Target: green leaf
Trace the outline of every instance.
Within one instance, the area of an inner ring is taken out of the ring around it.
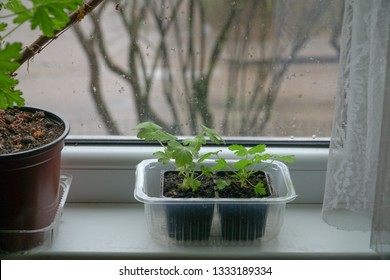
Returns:
[[[265,152],[266,148],[266,145],[262,144],[260,144],[256,146],[249,149],[248,152],[250,154],[254,154],[261,153]]]
[[[199,151],[202,146],[202,145],[206,144],[206,141],[204,137],[200,135],[197,136],[193,138],[188,138],[183,140],[183,145],[185,145],[189,146],[198,151]]]
[[[216,186],[218,190],[222,190],[229,186],[231,183],[231,181],[229,180],[225,180],[220,179],[216,180]]]
[[[154,123],[150,122],[141,122],[143,123],[139,123],[134,129],[135,130],[139,130],[143,129],[147,130],[152,131],[162,130],[162,127]]]
[[[176,137],[162,130],[162,127],[150,122],[144,122],[139,124],[133,129],[135,130],[139,130],[137,137],[141,139],[144,139],[148,141],[158,141],[162,142],[175,141]]]
[[[199,180],[188,177],[184,179],[181,185],[182,188],[187,189],[192,189],[192,191],[195,191],[200,187],[201,183]]]
[[[23,46],[19,43],[15,43],[11,44],[7,43],[4,48],[0,46],[0,50],[1,54],[0,59],[0,109],[5,109],[11,107],[11,109],[15,105],[20,106],[24,105],[24,99],[21,97],[22,93],[20,90],[14,90],[18,83],[19,82],[10,75],[21,65],[17,61],[21,56],[20,52]]]
[[[203,155],[198,159],[198,163],[200,163],[212,157],[213,156],[218,156],[219,153],[223,151],[220,150],[215,152],[210,152]]]
[[[246,159],[242,159],[240,160],[235,163],[234,163],[233,167],[239,169],[245,169],[253,163],[252,160]]]
[[[215,162],[218,164],[214,166],[213,165],[213,169],[217,171],[223,170],[223,169],[227,168],[228,165],[225,159],[224,158],[219,158],[221,159],[217,159]]]
[[[272,156],[269,154],[256,154],[253,158],[253,162],[255,163],[259,163],[267,160]]]
[[[229,149],[230,150],[234,152],[237,156],[242,157],[247,155],[248,153],[247,149],[243,146],[241,145],[233,144],[228,147]]]
[[[33,16],[33,12],[30,9],[26,8],[20,0],[10,0],[5,4],[5,8],[9,10],[14,14],[17,15],[14,19],[13,22],[17,24],[22,24],[27,21],[31,20]]]
[[[38,26],[46,37],[54,37],[55,32],[59,30],[67,24],[69,20],[69,13],[76,10],[80,6],[83,4],[83,0],[32,0],[33,6],[33,12],[31,20],[31,28],[34,29]]]
[[[208,177],[209,178],[211,178],[213,175],[213,169],[211,167],[202,165],[201,167],[200,165],[200,168],[202,172],[202,174]]]
[[[152,154],[157,157],[159,162],[160,162],[164,164],[165,164],[169,163],[172,157],[171,156],[169,153],[170,152],[165,152],[159,151]]]
[[[20,43],[7,43],[4,48],[0,47],[0,54],[1,52],[0,61],[0,72],[8,75],[18,69],[19,65],[20,65],[18,61],[17,61],[21,56],[22,44]]]
[[[254,188],[255,193],[259,195],[265,196],[267,193],[266,189],[263,183],[261,182],[259,182]]]
[[[194,155],[195,154],[197,153],[192,147],[180,145],[180,143],[174,142],[169,142],[168,147],[171,152],[172,152],[172,156],[175,161],[176,165],[180,167],[181,166],[189,165],[189,164],[193,163]]]
[[[288,163],[294,162],[295,161],[295,157],[292,155],[287,155],[285,156],[273,156],[274,159],[282,161]]]
[[[14,108],[15,103],[18,107],[24,105],[24,99],[21,97],[22,93],[20,90],[14,90],[14,88],[18,83],[18,81],[13,79],[11,76],[0,73],[0,109]]]
[[[207,127],[203,125],[201,125],[201,127],[203,131],[206,135],[212,142],[217,144],[219,145],[221,143],[225,143],[225,142],[221,136],[217,133],[215,129],[212,129]]]
[[[5,23],[0,23],[0,32],[5,31],[7,26],[7,24]]]

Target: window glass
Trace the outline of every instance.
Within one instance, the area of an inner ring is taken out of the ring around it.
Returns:
[[[189,135],[196,131],[201,123],[216,129],[225,136],[320,137],[329,137],[330,133],[338,73],[339,38],[343,12],[343,1],[337,0],[276,0],[272,1],[244,0],[159,0],[106,1],[90,16],[55,40],[17,72],[27,105],[43,107],[61,113],[71,124],[71,135],[134,135],[133,127],[140,121],[153,121],[180,135]],[[16,34],[28,45],[35,39],[27,27]]]

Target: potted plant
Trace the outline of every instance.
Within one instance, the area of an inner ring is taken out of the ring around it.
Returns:
[[[102,1],[91,1],[85,5],[82,0],[74,0],[32,1],[28,4],[19,0],[10,0],[0,3],[0,213],[0,253],[6,253],[25,252],[38,246],[47,241],[45,230],[52,225],[60,207],[62,193],[60,177],[61,151],[64,145],[64,140],[69,132],[69,123],[59,115],[40,108],[25,107],[21,91],[16,88],[18,83],[16,72],[19,67],[33,56],[41,51],[44,47],[95,7]],[[11,42],[7,41],[9,37],[23,23],[31,23],[31,29],[38,27],[43,33],[31,46],[23,48],[21,42]],[[12,27],[9,19],[13,19]]]
[[[216,144],[220,144],[223,140],[215,131],[202,125],[202,132],[197,136],[179,141],[177,137],[166,132],[159,126],[149,122],[144,122],[134,128],[141,131],[137,134],[139,138],[151,141],[157,141],[164,150],[153,153],[158,159],[158,163],[167,168],[161,174],[160,192],[162,197],[173,200],[177,199],[178,203],[168,203],[164,205],[165,208],[167,229],[169,237],[179,241],[201,241],[209,238],[214,210],[214,203],[181,203],[182,200],[186,200],[195,201],[200,199],[215,198],[215,193],[213,187],[214,183],[210,171],[198,166],[212,154],[205,155],[199,158],[199,153],[202,145],[206,143],[206,137]]]
[[[260,144],[251,148],[246,148],[242,145],[233,144],[228,147],[239,159],[232,162],[219,157],[217,152],[216,164],[212,169],[217,171],[215,180],[218,193],[218,197],[223,198],[247,199],[254,198],[269,198],[278,197],[277,189],[272,186],[270,175],[264,171],[268,167],[273,166],[275,160],[286,162],[293,162],[293,156],[279,156],[266,153],[266,145]],[[219,204],[218,209],[220,215],[221,227],[221,232],[223,240],[246,241],[255,240],[262,237],[265,233],[268,210],[268,203],[241,203],[238,199],[237,203]]]
[[[265,145],[258,145],[249,149],[239,145],[230,145],[229,149],[239,158],[234,160],[228,160],[220,156],[221,150],[213,151],[200,155],[202,145],[206,143],[205,135],[215,144],[221,144],[226,143],[214,130],[203,126],[201,134],[181,141],[158,126],[152,123],[146,122],[138,125],[135,129],[139,130],[137,136],[142,139],[156,141],[163,147],[163,151],[158,151],[153,154],[158,158],[143,161],[137,166],[135,196],[139,201],[144,202],[147,220],[151,235],[161,241],[177,244],[200,244],[200,240],[205,244],[213,244],[240,241],[244,242],[269,239],[276,236],[280,228],[283,218],[285,204],[295,198],[295,194],[286,165],[282,161],[292,162],[292,156],[278,156],[265,153]],[[168,188],[176,195],[166,195],[166,181],[163,177],[160,181],[160,175],[173,168],[178,176],[177,183]],[[202,210],[207,208],[214,217],[204,218],[204,224],[199,223],[199,219],[203,219]],[[207,196],[198,196],[196,192],[200,189],[207,192]],[[186,195],[181,195],[180,187],[186,189]],[[205,185],[202,185],[201,177],[205,179]],[[184,233],[184,229],[189,229],[192,231]],[[185,161],[186,167],[182,168]],[[267,229],[268,235],[264,236]],[[170,211],[165,209],[176,209]],[[266,218],[271,215],[271,219]]]
[[[41,233],[27,235],[24,231],[32,231],[46,228],[52,224],[57,214],[61,198],[60,176],[61,152],[64,145],[64,140],[69,131],[69,124],[57,115],[33,108],[26,107],[18,109],[10,109],[0,112],[0,210],[1,214],[0,223],[0,234],[1,238],[0,247],[1,252],[12,252],[29,250],[42,244],[45,240]]]

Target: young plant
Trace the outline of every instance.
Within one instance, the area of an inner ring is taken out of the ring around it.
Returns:
[[[199,188],[200,184],[199,178],[203,175],[210,177],[212,176],[209,169],[203,166],[200,167],[200,172],[195,171],[196,163],[200,163],[216,153],[209,153],[200,157],[199,156],[200,149],[206,142],[206,137],[215,144],[219,144],[225,141],[217,134],[215,130],[202,125],[202,132],[194,137],[184,139],[181,141],[175,136],[165,131],[160,126],[150,122],[144,122],[137,125],[134,129],[139,131],[137,135],[138,138],[150,141],[157,141],[162,146],[163,150],[154,153],[153,155],[157,157],[159,162],[166,164],[174,162],[176,166],[176,170],[183,176],[183,181],[178,187],[182,189],[195,191]]]
[[[293,162],[295,158],[291,155],[285,156],[280,156],[266,153],[266,145],[260,144],[251,148],[246,148],[241,145],[234,144],[229,146],[228,149],[234,153],[240,159],[234,163],[228,163],[225,159],[218,156],[218,153],[214,153],[217,157],[216,161],[217,165],[212,168],[214,171],[227,170],[233,171],[232,180],[226,180],[220,179],[216,181],[217,189],[221,190],[232,184],[233,182],[238,184],[242,188],[252,188],[257,195],[263,196],[267,194],[266,187],[263,182],[259,181],[254,185],[250,179],[255,173],[259,171],[256,167],[259,164],[271,160],[260,169],[262,170],[271,165],[274,160],[279,160],[285,162]]]

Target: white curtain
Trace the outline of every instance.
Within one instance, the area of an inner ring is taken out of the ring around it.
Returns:
[[[377,252],[384,258],[390,258],[390,40],[390,0],[346,0],[345,4],[343,28],[341,38],[340,71],[329,157],[323,208],[323,219],[328,223],[344,230],[371,230],[371,248]]]

